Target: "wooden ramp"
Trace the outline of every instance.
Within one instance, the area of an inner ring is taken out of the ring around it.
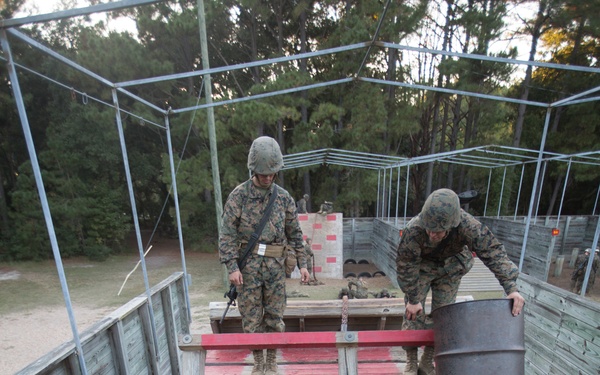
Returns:
[[[476,257],[474,265],[470,271],[462,278],[458,293],[460,294],[478,292],[503,292],[503,289],[494,275],[483,263],[480,259]]]

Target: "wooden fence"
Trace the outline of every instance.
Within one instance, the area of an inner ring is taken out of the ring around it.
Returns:
[[[518,281],[520,292],[527,301],[524,308],[525,318],[525,374],[530,375],[564,374],[598,375],[600,370],[600,304],[546,283],[527,275],[521,275]]]
[[[88,374],[180,374],[182,353],[178,350],[178,335],[189,333],[189,322],[184,292],[183,273],[179,272],[172,275],[151,289],[151,295],[158,345],[154,344],[146,293],[133,299],[79,335],[87,370]],[[20,371],[15,375],[29,375],[33,374],[46,375],[65,375],[80,374],[79,356],[73,341],[63,344]]]

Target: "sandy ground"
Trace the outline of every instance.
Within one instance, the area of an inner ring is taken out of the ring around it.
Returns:
[[[22,313],[13,313],[2,316],[0,320],[0,375],[12,375],[62,344],[73,339],[73,335],[67,310],[63,305],[52,307],[42,307]],[[336,294],[342,287],[347,285],[347,280],[323,279],[323,285],[310,286],[302,285],[295,279],[288,279],[287,284],[288,294],[298,293],[308,299],[323,299],[323,294]],[[94,309],[84,306],[72,306],[75,318],[80,334],[105,316],[111,313],[114,309],[110,308],[102,309]],[[191,331],[198,333],[212,333],[209,320],[208,300],[205,304],[192,306],[192,318]],[[369,290],[378,291],[383,287],[389,287],[389,279],[385,277],[377,277],[368,280]],[[194,300],[197,295],[190,289],[190,300]]]

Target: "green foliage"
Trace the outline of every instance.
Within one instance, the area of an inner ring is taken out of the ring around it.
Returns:
[[[275,136],[286,154],[330,148],[405,157],[418,157],[477,145],[510,144],[518,108],[512,104],[448,93],[448,90],[470,90],[489,95],[521,95],[520,81],[509,87],[516,74],[508,64],[449,56],[434,56],[376,45],[300,60],[253,66],[211,74],[213,102],[263,95],[262,99],[239,101],[213,107],[218,155],[211,155],[207,110],[202,109],[169,115],[169,133],[172,142],[183,235],[188,248],[212,252],[218,234],[212,158],[217,157],[223,200],[234,187],[249,177],[246,165],[249,144],[259,135]],[[121,147],[115,121],[112,86],[103,84],[18,42],[11,49],[22,65],[38,68],[61,86],[20,70],[19,78],[60,250],[63,256],[83,255],[102,260],[119,251],[133,223]],[[379,1],[299,2],[243,0],[240,2],[205,2],[209,65],[217,68],[372,41],[514,58],[517,50],[491,51],[508,26],[506,1],[390,2],[384,21],[380,24],[384,5]],[[203,68],[196,0],[163,2],[114,13],[136,19],[138,35],[109,32],[103,23],[91,24],[84,18],[47,23],[25,31],[56,51],[112,82],[199,71]],[[13,259],[45,259],[52,256],[48,233],[8,78],[0,86],[0,170],[7,206],[0,211],[2,256]],[[157,228],[163,235],[177,234],[171,172],[163,114],[121,92],[118,97],[138,220],[143,229]],[[347,167],[315,166],[283,172],[281,183],[296,197],[308,191],[315,212],[322,200],[329,200],[347,216],[374,216],[379,175],[373,171]],[[576,1],[566,6],[554,1],[540,39],[547,50],[546,61],[592,67],[598,60],[598,26],[595,3]],[[599,149],[600,137],[598,104],[591,102],[554,110],[546,150],[568,153]],[[159,108],[186,108],[207,103],[202,75],[181,76],[176,79],[125,88]],[[488,171],[439,165],[419,165],[411,168],[409,197],[418,206],[428,184],[458,188],[469,186],[483,192],[487,185]],[[536,68],[529,86],[529,100],[551,103],[600,84],[597,74]],[[574,166],[568,181],[579,196],[569,205],[579,211],[593,203],[599,172],[590,166]],[[279,95],[269,93],[356,76],[438,86],[438,92],[356,81]],[[531,106],[525,112],[521,147],[539,148],[547,108]],[[515,203],[519,171],[508,171],[505,192],[490,191],[489,206],[500,204],[503,215]],[[547,183],[558,181],[567,171],[564,166],[547,171]],[[2,14],[7,18],[22,2],[9,0]],[[493,173],[493,186],[502,184],[501,173]],[[470,208],[482,214],[482,202],[475,202]],[[528,172],[523,185],[530,186],[533,173]]]

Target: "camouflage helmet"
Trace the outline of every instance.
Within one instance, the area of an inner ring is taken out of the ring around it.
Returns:
[[[451,190],[443,188],[435,191],[431,193],[425,202],[420,214],[421,221],[426,230],[437,232],[447,231],[459,225],[461,212],[458,194]]]
[[[304,194],[303,197],[306,201],[307,200],[309,199],[309,195],[308,194]]]
[[[277,142],[272,138],[265,135],[254,140],[250,148],[247,166],[253,173],[263,175],[269,175],[277,173],[284,166],[281,150]]]

